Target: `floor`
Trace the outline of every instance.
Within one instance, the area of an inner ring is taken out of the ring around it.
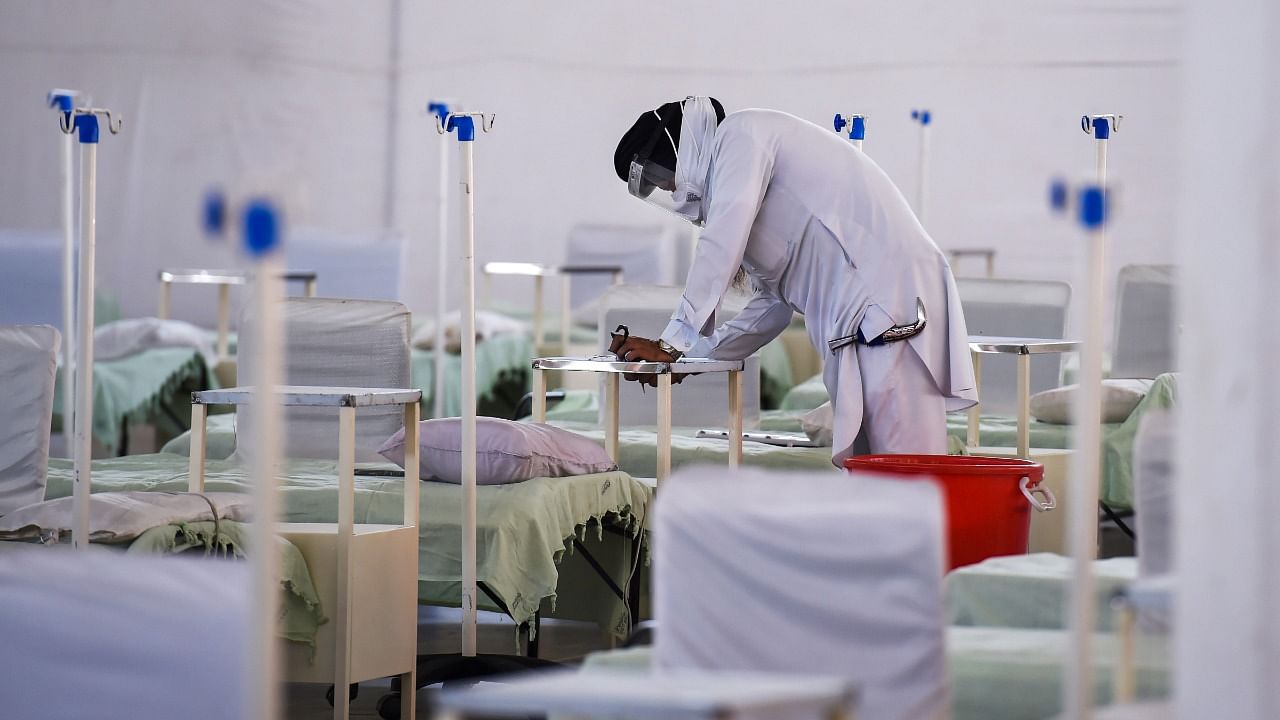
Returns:
[[[539,656],[562,662],[575,663],[591,651],[607,648],[607,641],[593,624],[543,620]],[[421,608],[419,619],[419,653],[445,653],[457,651],[460,646],[460,613],[459,609]],[[333,710],[326,700],[327,686],[312,684],[289,684],[285,691],[285,719],[290,720],[308,720],[333,717]],[[479,650],[483,653],[512,653],[515,648],[515,628],[508,617],[482,612],[477,635]],[[390,680],[361,683],[357,698],[351,703],[350,717],[356,720],[372,720],[378,718],[375,708],[379,698],[389,690]],[[431,718],[430,699],[435,689],[429,688],[419,692],[417,718]]]

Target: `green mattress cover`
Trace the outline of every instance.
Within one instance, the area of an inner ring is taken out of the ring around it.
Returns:
[[[216,523],[209,521],[163,525],[152,528],[139,535],[129,546],[126,552],[149,554],[175,554],[190,550],[223,557],[244,557],[251,549],[251,533],[248,525],[235,521],[223,520]],[[279,634],[286,639],[314,647],[316,635],[320,626],[327,622],[305,558],[294,544],[282,537],[277,538],[281,557],[280,580],[282,588],[279,622]]]
[[[148,423],[158,420],[162,405],[179,411],[191,403],[188,394],[191,390],[211,388],[214,381],[201,354],[189,348],[154,348],[125,358],[94,362],[94,390],[93,437],[112,453],[117,449],[125,422]],[[59,365],[54,400],[54,430],[61,430],[62,386],[63,368]]]
[[[574,600],[557,607],[558,563],[572,555],[572,540],[577,536],[599,557],[619,586],[625,579],[626,553],[618,549],[643,528],[653,493],[648,486],[620,471],[562,478],[537,478],[521,483],[479,487],[477,494],[479,577],[506,602],[517,624],[529,621],[545,601],[554,616],[593,621],[616,632],[625,627],[625,605],[598,578],[573,588]],[[421,483],[419,593],[423,603],[457,607],[460,601],[461,486],[438,482]],[[282,476],[283,520],[290,522],[335,522],[337,509],[336,462],[318,460],[290,460]],[[185,491],[187,486],[187,457],[157,453],[95,461],[92,468],[93,491]],[[402,480],[398,478],[357,476],[354,516],[357,523],[398,523],[402,518]],[[229,460],[209,460],[206,465],[207,491],[250,492],[247,469]],[[71,495],[74,471],[70,461],[51,458],[46,500]],[[481,593],[479,604],[484,609],[499,609]],[[620,528],[623,534],[603,533],[602,523]]]
[[[509,417],[514,405],[512,399],[499,397],[503,384],[511,385],[516,400],[531,389],[531,366],[534,350],[532,339],[525,334],[502,334],[476,344],[475,374],[477,394],[481,401],[501,401],[502,408],[498,412],[510,405],[504,417]],[[411,377],[413,385],[422,389],[423,417],[429,417],[434,404],[435,366],[435,351],[411,350]],[[457,417],[461,415],[461,355],[445,354],[445,372],[444,417]]]

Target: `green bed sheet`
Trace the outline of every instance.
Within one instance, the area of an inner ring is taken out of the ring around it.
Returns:
[[[626,607],[598,577],[572,585],[572,597],[557,599],[562,563],[567,566],[586,562],[573,552],[572,539],[578,537],[621,587],[626,581],[630,543],[643,528],[652,496],[651,488],[621,472],[558,478],[536,478],[522,483],[480,487],[477,492],[479,539],[478,577],[504,599],[517,623],[528,622],[541,607],[551,616],[593,621],[620,634],[626,626]],[[419,579],[419,596],[423,603],[457,607],[460,601],[461,486],[437,482],[421,483]],[[336,463],[328,461],[292,459],[283,471],[281,493],[286,522],[334,522],[337,510]],[[187,486],[187,457],[164,453],[94,461],[92,479],[94,491],[185,491]],[[355,519],[357,523],[399,523],[402,517],[402,479],[360,476],[356,478]],[[206,487],[208,491],[250,492],[247,469],[230,460],[208,460],[206,467]],[[46,499],[64,497],[72,493],[73,471],[70,461],[51,459]],[[480,607],[492,610],[499,609],[481,593]],[[568,567],[566,574],[588,577],[580,568]],[[607,525],[622,532],[602,532]]]
[[[213,388],[215,381],[201,354],[189,348],[155,348],[125,358],[94,362],[94,390],[93,437],[112,453],[118,452],[123,430],[127,423],[144,423],[161,425],[173,435],[186,429],[179,424],[189,417],[190,391]],[[62,374],[65,369],[59,366],[54,400],[53,429],[60,432],[62,425]],[[173,414],[180,422],[174,424],[168,414]]]
[[[493,337],[476,344],[475,375],[480,415],[510,418],[522,396],[531,389],[531,362],[534,355],[534,346],[531,338],[523,334],[507,334]],[[411,350],[411,376],[413,385],[423,390],[422,406],[424,417],[429,417],[434,405],[435,352],[430,350]],[[457,417],[461,415],[461,389],[460,382],[462,363],[460,355],[445,354],[445,372],[444,417]]]

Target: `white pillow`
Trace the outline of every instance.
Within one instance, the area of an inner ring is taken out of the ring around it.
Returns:
[[[220,520],[249,520],[250,496],[240,493],[213,492],[200,494],[145,491],[93,493],[90,497],[90,541],[111,543],[127,541],[154,527],[175,523]],[[0,540],[42,537],[52,533],[60,537],[71,535],[74,497],[65,497],[28,505],[0,518]]]
[[[504,334],[524,333],[528,331],[528,326],[522,321],[491,311],[478,311],[476,315],[475,333],[478,341]],[[457,354],[461,347],[461,314],[455,311],[445,315],[445,348],[447,352]],[[433,318],[425,322],[414,334],[411,341],[412,348],[423,350],[433,349],[435,342],[435,322]]]
[[[831,402],[828,401],[818,407],[804,414],[801,418],[801,427],[811,441],[821,446],[828,447],[833,444],[833,412]]]
[[[207,331],[189,323],[175,320],[166,320],[152,317],[117,321],[100,326],[94,331],[94,351],[97,360],[112,360],[137,354],[149,349],[164,347],[186,347],[201,352],[210,368],[216,361],[213,339]]]
[[[598,444],[585,437],[547,424],[517,422],[480,416],[477,420],[477,483],[483,485],[514,483],[537,477],[560,477],[613,471],[618,467]],[[422,420],[419,425],[420,474],[423,479],[429,478],[456,484],[461,482],[461,418]],[[378,451],[382,456],[400,466],[404,466],[404,432],[403,428],[389,438]]]
[[[1154,381],[1147,379],[1109,379],[1102,382],[1102,422],[1109,424],[1124,422],[1149,391]],[[1073,408],[1078,385],[1071,385],[1034,394],[1030,399],[1030,413],[1039,422],[1055,424],[1071,424]]]

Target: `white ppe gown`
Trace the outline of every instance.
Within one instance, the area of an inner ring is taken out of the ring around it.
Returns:
[[[811,342],[825,358],[824,379],[833,405],[833,463],[853,455],[855,442],[866,421],[866,451],[896,453],[945,453],[945,413],[966,408],[977,402],[973,370],[959,298],[949,264],[887,175],[867,156],[836,135],[802,119],[779,111],[752,109],[729,114],[716,130],[703,205],[704,224],[681,302],[661,338],[686,354],[724,359],[745,359],[783,331],[795,312],[803,313]],[[871,339],[893,326],[915,323],[918,297],[928,318],[924,331],[908,340],[881,346],[849,345],[831,354],[827,342],[860,330]],[[758,290],[743,312],[712,332],[714,313],[740,266],[748,272]]]

